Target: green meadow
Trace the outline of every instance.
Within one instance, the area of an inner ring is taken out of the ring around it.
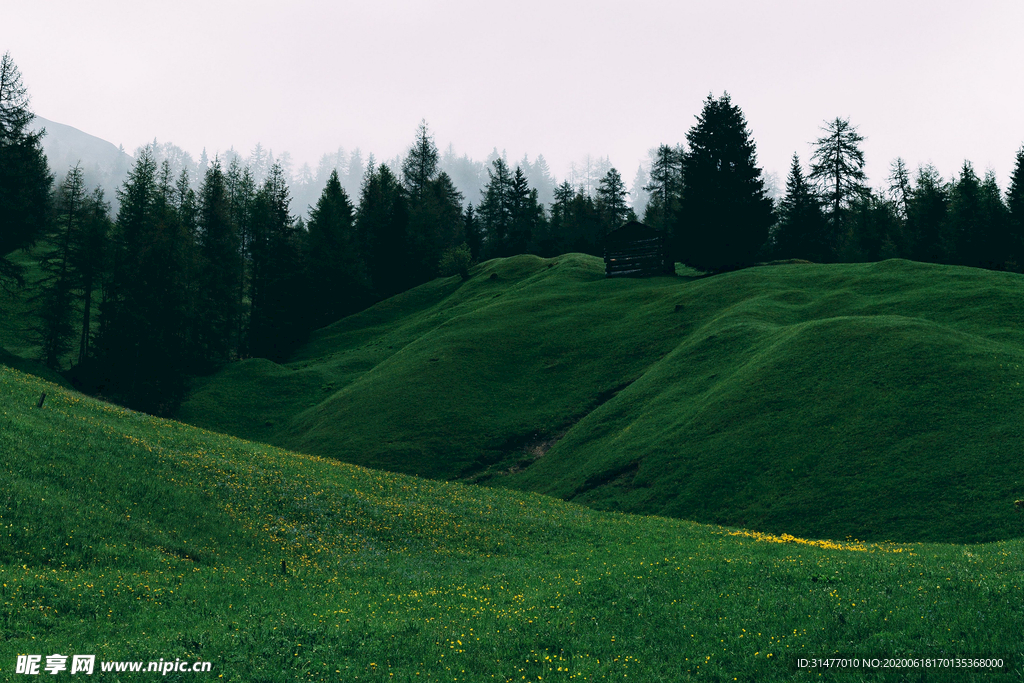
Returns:
[[[663,516],[799,536],[870,541],[980,543],[1022,537],[1024,524],[1013,503],[1024,496],[1024,278],[1017,274],[898,260],[857,264],[780,263],[708,277],[690,271],[644,280],[605,279],[601,259],[571,253],[551,260],[528,256],[491,260],[472,269],[470,279],[438,279],[322,329],[284,365],[257,358],[238,362],[197,383],[178,417],[204,428],[364,466],[429,478],[546,494],[602,510]]]
[[[12,681],[16,654],[96,654],[98,661],[180,659],[212,661],[211,674],[168,673],[167,681],[558,681],[1019,680],[1024,671],[1019,625],[1024,621],[1024,543],[1020,540],[959,544],[819,541],[660,517],[601,511],[534,493],[412,477],[291,452],[122,409],[0,366],[0,474],[4,499],[0,531],[0,678]],[[795,670],[795,658],[832,656],[1002,657],[1005,667],[995,672],[932,668],[810,672]],[[147,680],[156,674],[106,674],[100,680]],[[41,392],[48,393],[43,409],[35,407]]]

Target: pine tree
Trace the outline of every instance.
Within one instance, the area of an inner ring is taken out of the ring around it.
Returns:
[[[238,312],[232,347],[240,353],[247,347],[249,315],[252,311],[249,296],[251,288],[253,232],[254,211],[257,188],[250,169],[242,166],[238,155],[232,157],[225,175],[225,184],[229,199],[231,222],[234,226],[238,237],[240,271],[238,277],[238,287],[235,297],[235,301]]]
[[[412,280],[408,260],[408,226],[409,216],[408,203],[403,189],[397,178],[387,165],[375,166],[371,157],[360,195],[360,201],[356,216],[357,234],[367,256],[370,278],[376,297],[385,298],[404,290]]]
[[[476,263],[480,260],[483,241],[483,237],[479,223],[476,217],[473,205],[469,203],[466,208],[463,219],[466,244],[469,248],[472,262]]]
[[[112,247],[111,273],[101,312],[100,359],[111,384],[105,389],[130,405],[161,413],[172,409],[184,390],[184,376],[187,360],[186,336],[189,323],[187,316],[186,260],[189,252],[188,236],[176,211],[171,167],[165,160],[158,174],[153,149],[147,146],[139,151],[135,163],[118,194],[120,205]]]
[[[492,162],[493,172],[488,168],[489,181],[483,192],[483,197],[477,209],[477,214],[483,230],[484,238],[483,250],[487,258],[509,255],[509,235],[512,225],[512,174],[503,158],[497,157]]]
[[[1010,254],[1015,268],[1018,272],[1024,267],[1024,146],[1017,152],[1015,165],[1006,194],[1006,203],[1008,211],[1008,237]]]
[[[786,194],[779,205],[779,222],[773,236],[773,251],[776,258],[783,259],[797,258],[819,262],[829,256],[825,236],[826,225],[819,200],[813,188],[804,176],[799,157],[794,153],[786,185]]]
[[[315,327],[325,325],[355,311],[368,300],[369,287],[365,256],[355,235],[354,210],[342,185],[337,171],[332,171],[320,197],[311,212],[308,227],[308,257],[310,282],[317,292],[312,318]]]
[[[23,284],[22,269],[6,258],[11,252],[33,245],[46,229],[53,178],[49,170],[41,142],[45,130],[30,133],[28,126],[34,117],[29,105],[30,101],[20,73],[8,51],[0,59],[0,285],[6,287],[11,283]]]
[[[611,168],[601,180],[597,189],[597,196],[595,204],[603,225],[603,230],[605,234],[619,227],[625,222],[629,209],[626,199],[628,193],[619,173],[615,168]]]
[[[410,199],[414,203],[420,199],[425,191],[429,182],[436,177],[438,170],[439,153],[433,139],[428,132],[427,125],[424,119],[419,125],[416,141],[410,150],[402,165],[403,183]]]
[[[38,331],[41,349],[41,359],[49,368],[60,369],[62,356],[71,349],[74,332],[72,319],[73,293],[75,275],[72,260],[72,249],[82,230],[86,215],[86,193],[81,166],[77,165],[68,172],[58,188],[54,228],[50,235],[50,245],[40,262],[44,275],[39,300],[39,326]]]
[[[199,210],[197,245],[198,274],[196,336],[196,350],[201,362],[208,367],[213,367],[231,360],[236,351],[234,344],[239,310],[237,296],[242,267],[238,229],[232,218],[231,198],[219,159],[215,159],[204,177],[198,198]]]
[[[1006,269],[1008,260],[1012,260],[1011,252],[1012,246],[1009,211],[1003,201],[1002,194],[993,171],[987,170],[981,186],[981,220],[982,240],[979,246],[978,265],[985,268],[999,270]]]
[[[899,207],[896,202],[890,198],[874,192],[869,192],[857,199],[852,206],[847,217],[847,230],[844,241],[839,246],[838,259],[845,262],[876,261],[900,256],[907,253]]]
[[[250,283],[250,302],[248,351],[251,355],[277,360],[284,359],[309,329],[301,321],[302,308],[298,304],[303,293],[300,234],[290,210],[290,194],[281,166],[273,164],[254,200],[252,234],[251,238],[252,272]]]
[[[544,219],[543,209],[538,200],[538,195],[536,189],[531,188],[522,169],[518,166],[513,175],[509,194],[510,206],[510,223],[507,246],[508,255],[528,253]]]
[[[902,220],[906,220],[908,213],[909,204],[911,192],[911,184],[908,170],[903,159],[898,157],[891,163],[888,190],[890,197],[895,204]]]
[[[555,183],[548,164],[543,154],[539,154],[531,166],[530,173],[528,179],[531,186],[537,190],[538,201],[542,206],[550,203],[553,199]]]
[[[833,248],[837,248],[844,237],[845,230],[844,219],[856,200],[867,195],[864,170],[864,155],[859,145],[865,140],[850,123],[848,119],[837,118],[822,127],[827,134],[817,140],[812,158],[810,178],[818,184],[820,195],[823,199],[831,233],[830,238]]]
[[[642,164],[640,164],[635,175],[630,193],[631,199],[631,207],[636,215],[641,216],[644,214],[651,194],[645,189],[649,182],[649,177]]]
[[[950,200],[948,231],[947,237],[953,262],[957,264],[979,266],[983,255],[985,239],[982,210],[982,195],[981,182],[969,161],[965,161],[961,169],[960,175],[952,185]]]
[[[682,249],[682,260],[693,267],[706,271],[718,271],[751,265],[767,240],[769,228],[774,222],[772,201],[765,193],[761,169],[756,166],[756,151],[743,114],[726,93],[716,100],[709,94],[696,124],[687,134],[688,150],[683,158],[683,196],[677,228],[677,243]]]
[[[89,360],[91,353],[92,329],[91,319],[94,291],[102,285],[107,271],[106,267],[109,257],[109,240],[113,226],[110,216],[110,205],[105,199],[102,189],[96,188],[87,202],[81,230],[73,241],[71,254],[73,270],[76,274],[76,283],[82,294],[82,322],[79,335],[78,365],[82,366]]]
[[[947,262],[950,249],[945,236],[949,205],[949,188],[933,165],[919,167],[907,204],[907,233],[911,258],[922,262],[941,263]]]
[[[658,147],[652,161],[649,184],[642,188],[650,195],[644,211],[644,223],[654,228],[669,231],[674,227],[680,204],[683,188],[683,178],[682,163],[685,149],[680,145],[674,147],[662,144]]]

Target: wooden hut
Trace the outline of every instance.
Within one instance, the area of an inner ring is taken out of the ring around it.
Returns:
[[[670,274],[674,271],[667,255],[666,237],[664,231],[653,228],[636,221],[630,221],[607,235],[605,241],[604,258],[606,270],[606,277],[645,277],[657,275]]]

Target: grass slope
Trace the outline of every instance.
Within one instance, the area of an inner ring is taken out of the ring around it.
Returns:
[[[605,279],[597,258],[569,254],[549,261],[527,255],[481,264],[465,284],[451,278],[434,281],[321,330],[287,366],[256,359],[236,364],[199,386],[181,412],[182,419],[205,427],[391,471],[539,491],[599,508],[656,514],[804,535],[876,540],[987,541],[1022,535],[1012,500],[1024,497],[1024,388],[1024,277],[1012,274],[895,260],[869,264],[765,266],[707,278]]]
[[[806,540],[672,520],[602,512],[534,494],[407,477],[279,450],[117,408],[0,366],[0,484],[4,493],[0,530],[0,675],[11,679],[17,654],[94,654],[103,661],[203,660],[213,663],[211,674],[170,673],[166,681],[598,681],[765,681],[820,680],[820,673],[794,670],[796,656],[1002,656],[1006,666],[995,673],[950,669],[827,672],[830,680],[1017,680],[1024,672],[1018,629],[1024,614],[1024,541],[980,545],[874,544]],[[51,397],[42,411],[34,406],[41,390]],[[107,674],[101,680],[134,680],[139,676]]]

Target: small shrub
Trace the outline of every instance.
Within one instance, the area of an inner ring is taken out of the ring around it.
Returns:
[[[469,277],[469,269],[472,264],[472,257],[468,245],[463,244],[456,247],[451,247],[445,250],[442,255],[439,264],[439,270],[442,276],[460,275],[462,280],[467,280]]]

